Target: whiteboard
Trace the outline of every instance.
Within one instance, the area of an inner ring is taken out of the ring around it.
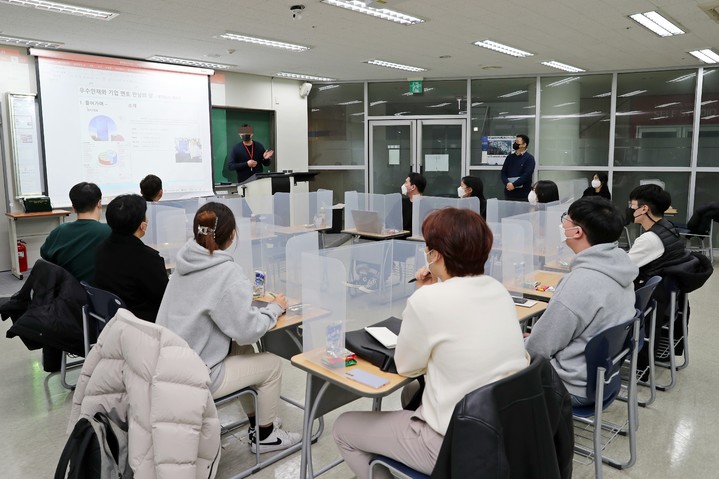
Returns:
[[[28,94],[19,94],[7,93],[9,127],[11,143],[11,152],[14,176],[16,198],[44,195],[44,172],[42,159],[41,140],[39,133],[38,108],[34,95]]]

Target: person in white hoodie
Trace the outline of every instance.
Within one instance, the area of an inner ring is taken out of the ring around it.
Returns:
[[[236,225],[234,215],[228,207],[220,203],[208,202],[196,212],[193,223],[194,236],[177,252],[176,271],[171,277],[162,300],[156,322],[182,337],[210,369],[212,397],[216,399],[251,385],[257,390],[261,416],[256,419],[253,402],[246,395],[239,398],[250,422],[249,434],[252,452],[256,451],[256,426],[259,425],[259,451],[264,452],[285,449],[300,442],[300,434],[287,432],[273,425],[280,397],[282,372],[280,358],[270,353],[256,354],[252,345],[274,326],[287,305],[286,297],[280,294],[266,307],[259,309],[252,306],[253,286],[227,250],[236,239]]]
[[[586,398],[587,368],[584,354],[588,342],[600,332],[633,318],[635,298],[633,283],[639,270],[632,262],[626,252],[618,248],[616,243],[623,229],[623,218],[611,202],[599,196],[581,198],[570,205],[568,212],[561,217],[560,236],[575,253],[570,270],[561,280],[545,312],[533,328],[525,343],[526,350],[534,357],[543,357],[549,359],[569,392],[575,405],[594,403],[594,398]]]

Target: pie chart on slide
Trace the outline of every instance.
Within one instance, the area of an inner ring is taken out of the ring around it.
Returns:
[[[117,133],[117,126],[113,119],[104,115],[98,115],[91,119],[88,126],[88,130],[91,137],[94,141],[110,141]]]
[[[112,166],[116,164],[118,160],[117,153],[111,150],[106,151],[102,152],[98,155],[98,160],[101,165],[108,166]]]

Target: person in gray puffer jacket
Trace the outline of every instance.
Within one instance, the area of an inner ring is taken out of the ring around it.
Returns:
[[[531,335],[526,339],[525,346],[530,355],[548,358],[563,381],[575,404],[588,404],[594,402],[594,398],[586,398],[587,368],[584,354],[588,342],[599,333],[613,326],[626,322],[634,317],[635,296],[633,282],[639,270],[632,262],[626,252],[618,248],[616,243],[623,229],[623,219],[612,203],[601,197],[584,197],[571,204],[567,212],[562,216],[560,237],[576,254],[569,272],[562,278],[545,312],[532,329]]]

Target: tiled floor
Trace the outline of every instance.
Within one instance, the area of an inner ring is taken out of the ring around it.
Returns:
[[[719,426],[719,417],[716,412],[719,382],[715,377],[719,367],[714,330],[719,308],[719,278],[715,275],[703,288],[690,297],[692,308],[690,327],[690,366],[679,373],[678,384],[671,392],[661,393],[653,406],[640,410],[640,428],[638,432],[638,458],[635,466],[625,471],[618,471],[604,465],[605,478],[694,478],[717,477],[715,427]],[[9,340],[4,337],[9,325],[4,321],[0,326],[0,382],[0,409],[0,477],[12,479],[51,478],[64,443],[72,393],[61,388],[57,374],[48,375],[42,371],[39,352],[27,350],[18,339]],[[230,478],[251,460],[244,433],[224,437],[219,478]],[[338,413],[327,416],[325,433],[313,447],[316,469],[339,456],[330,434],[331,426]],[[299,476],[299,453],[251,476],[257,478],[295,478]],[[286,362],[282,394],[301,402],[304,397],[304,375]],[[299,432],[301,422],[301,410],[283,403],[281,416],[287,429]],[[594,477],[593,465],[575,464],[574,477],[581,479]],[[322,476],[328,478],[348,478],[353,476],[343,464]],[[370,409],[369,399],[350,404],[347,409]],[[242,414],[237,406],[229,405],[222,410],[222,415]],[[397,407],[398,399],[396,395],[385,400],[385,409]],[[612,447],[622,453],[627,439],[619,438]],[[5,287],[13,292],[15,282],[3,287],[2,277],[0,281],[0,297]],[[611,409],[622,408],[622,404],[617,403]]]

